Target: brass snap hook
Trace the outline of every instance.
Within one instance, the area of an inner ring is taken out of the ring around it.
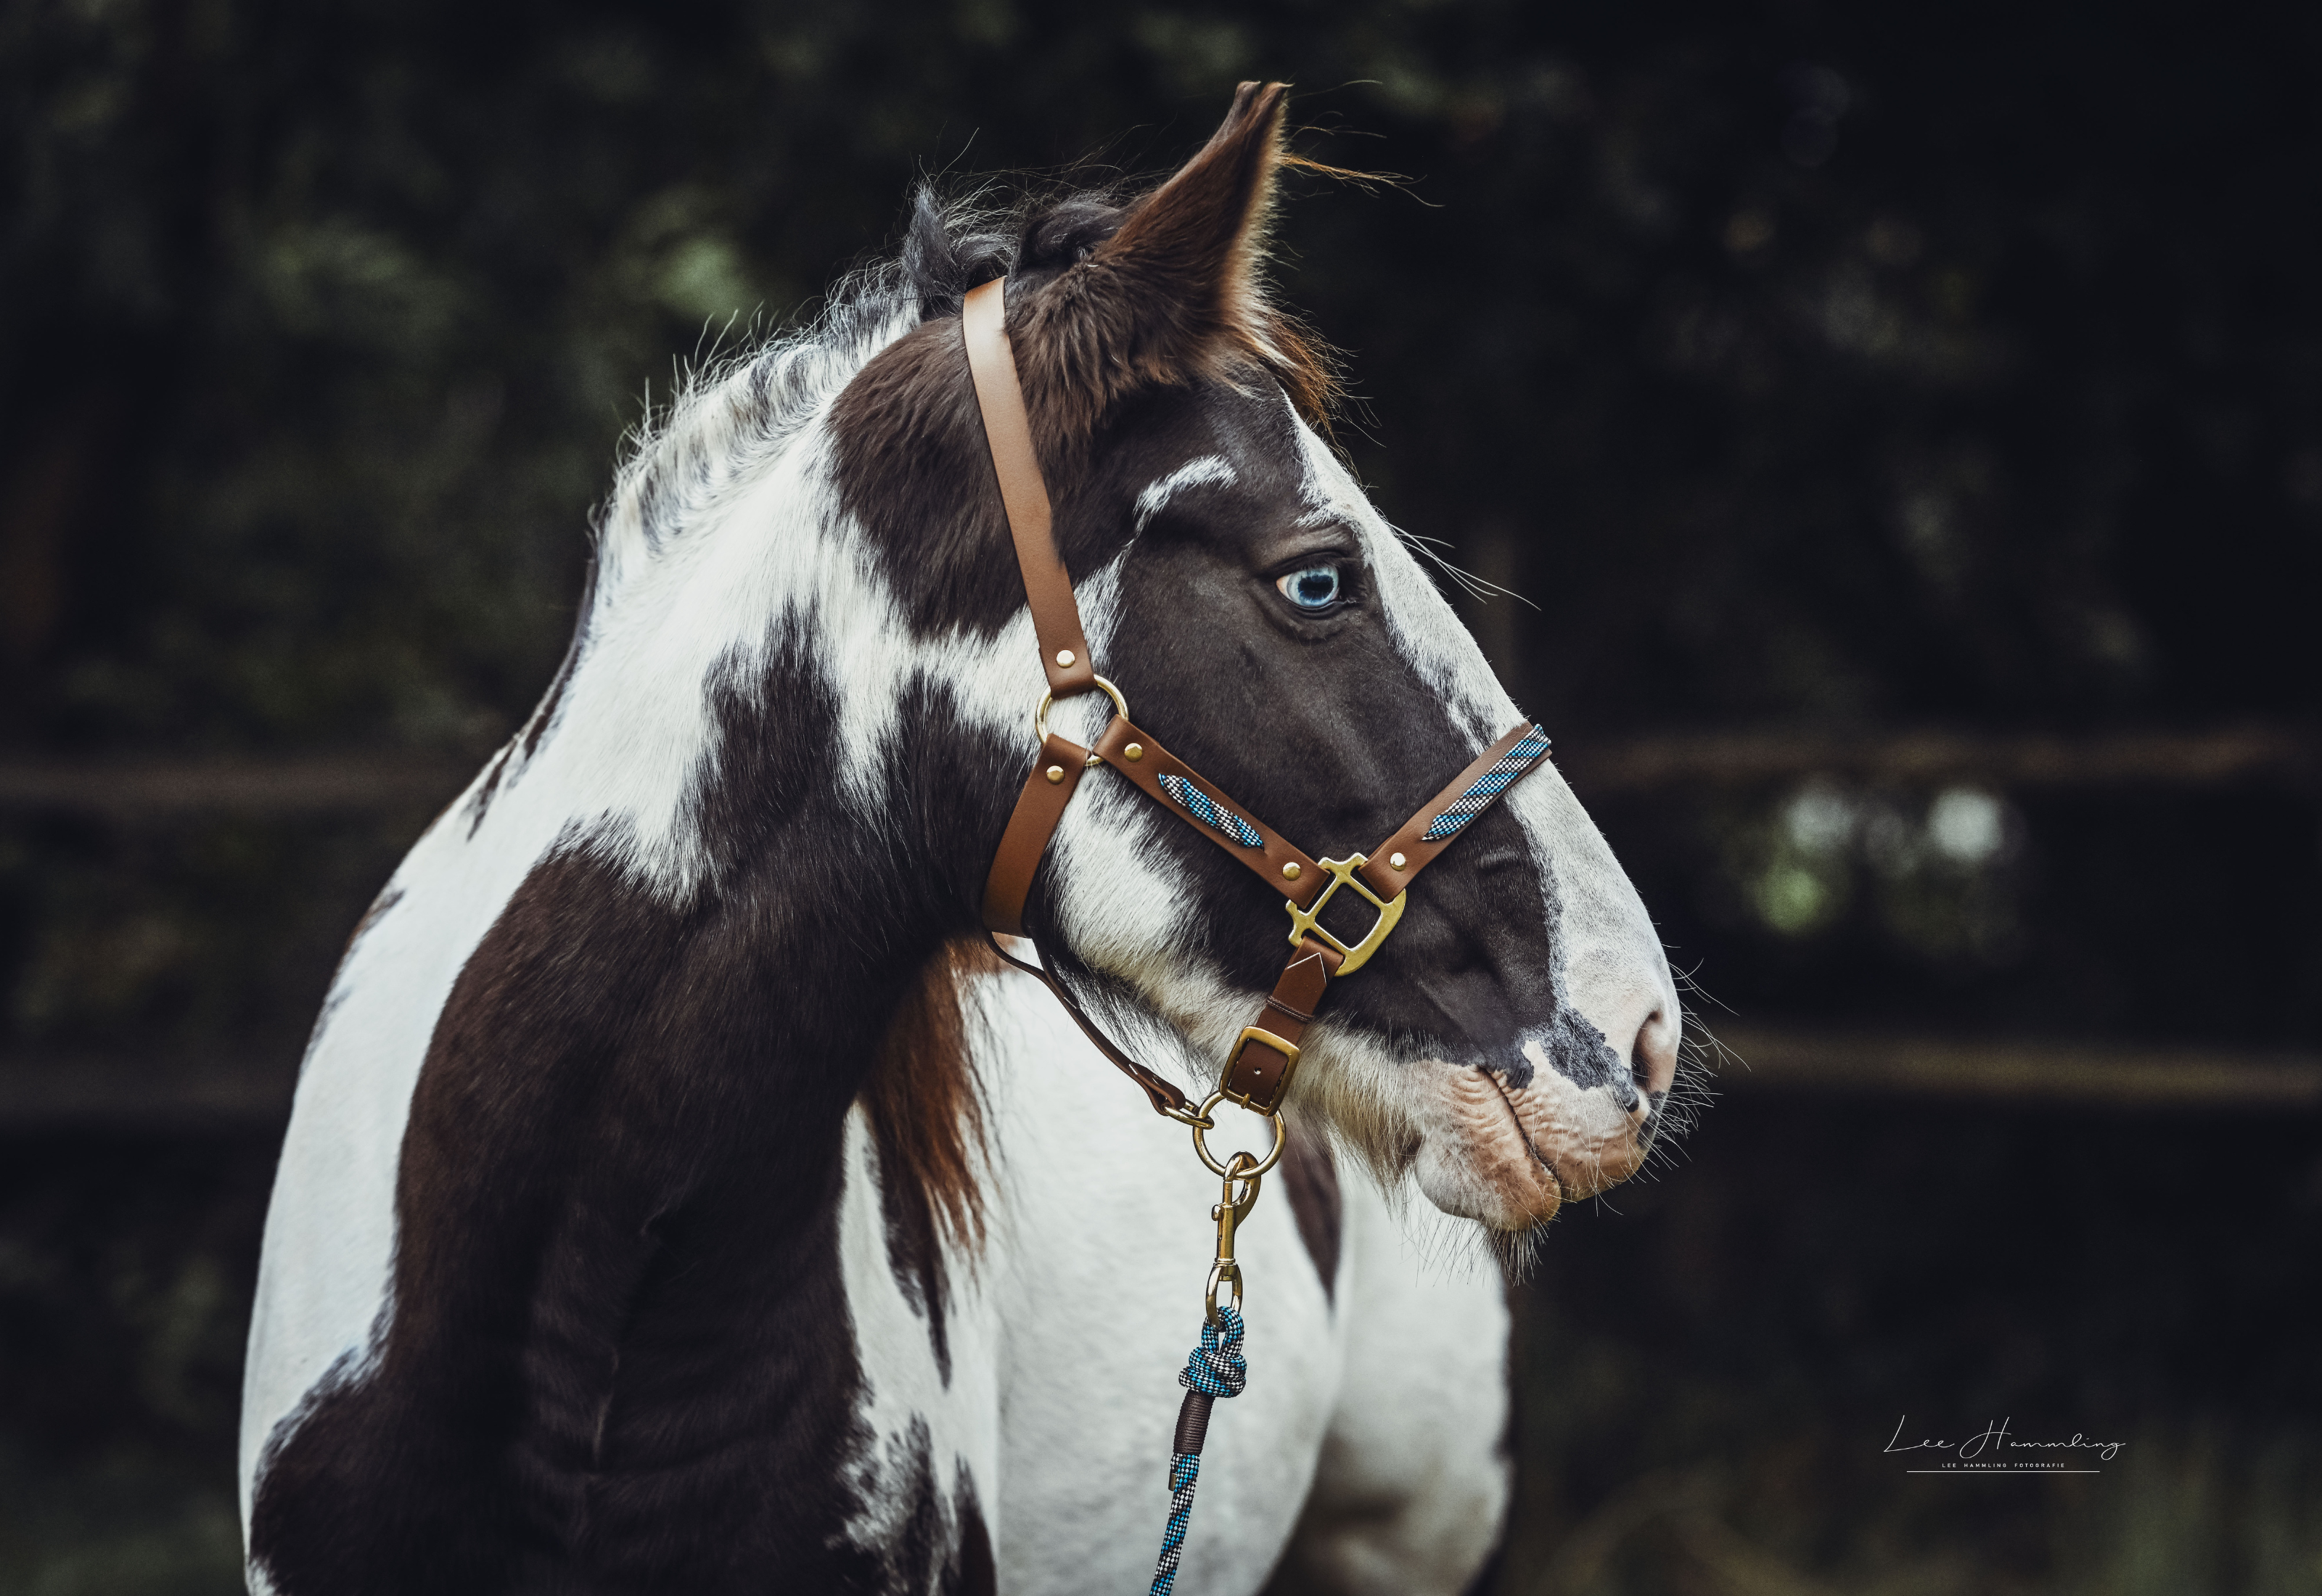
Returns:
[[[1236,1255],[1236,1229],[1257,1199],[1262,1172],[1248,1152],[1236,1152],[1222,1171],[1223,1185],[1220,1199],[1211,1209],[1218,1228],[1215,1254],[1203,1296],[1207,1323],[1219,1325],[1219,1293],[1229,1284],[1232,1290],[1231,1306],[1239,1311],[1243,1299],[1243,1279]],[[1242,1188],[1238,1197],[1237,1183]]]

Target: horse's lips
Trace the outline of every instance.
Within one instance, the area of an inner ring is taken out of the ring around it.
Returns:
[[[1540,1065],[1526,1085],[1513,1088],[1492,1072],[1472,1067],[1452,1071],[1446,1082],[1451,1122],[1463,1146],[1471,1177],[1495,1199],[1495,1221],[1507,1227],[1538,1225],[1552,1218],[1566,1199],[1594,1196],[1633,1174],[1646,1155],[1641,1131],[1649,1113],[1641,1100],[1634,1110],[1622,1108],[1604,1087],[1582,1089],[1549,1065]]]
[[[1550,1165],[1567,1196],[1591,1197],[1630,1177],[1643,1163],[1647,1145],[1641,1135],[1650,1109],[1641,1097],[1633,1108],[1622,1107],[1607,1086],[1579,1087],[1540,1056],[1537,1043],[1526,1048],[1537,1065],[1531,1081],[1522,1088],[1503,1090],[1528,1145]]]
[[[1522,1144],[1522,1149],[1540,1173],[1545,1175],[1550,1188],[1550,1201],[1534,1215],[1535,1222],[1546,1222],[1560,1208],[1566,1187],[1552,1163],[1540,1154],[1538,1144],[1524,1125],[1522,1113],[1503,1081],[1497,1076],[1479,1070],[1476,1074],[1493,1087],[1504,1105],[1507,1117],[1507,1123]]]

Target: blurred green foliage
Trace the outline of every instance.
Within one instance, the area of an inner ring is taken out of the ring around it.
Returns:
[[[181,1596],[239,1589],[240,1540],[233,1474],[241,1357],[255,1262],[255,1242],[273,1162],[270,1135],[166,1142],[78,1136],[0,1145],[0,1591],[17,1596]]]

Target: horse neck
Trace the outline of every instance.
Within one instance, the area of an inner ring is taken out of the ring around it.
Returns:
[[[625,990],[626,1008],[693,1040],[705,1071],[728,1065],[822,1110],[806,1117],[836,1145],[836,1111],[854,1098],[890,1018],[944,939],[966,931],[980,875],[970,838],[992,829],[1019,771],[1004,771],[1003,743],[959,714],[959,659],[999,646],[914,643],[831,500],[811,435],[654,539],[608,525],[604,571],[562,674],[534,718],[453,816],[488,853],[511,850],[540,859],[505,913],[549,917],[563,935],[605,944],[598,978]]]

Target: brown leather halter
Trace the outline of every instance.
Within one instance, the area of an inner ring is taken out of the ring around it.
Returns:
[[[1275,1121],[1276,1157],[1283,1144],[1278,1111],[1300,1057],[1300,1043],[1332,977],[1349,974],[1365,963],[1400,919],[1409,882],[1515,781],[1546,761],[1535,755],[1480,798],[1478,787],[1522,743],[1545,735],[1525,722],[1496,741],[1372,854],[1316,861],[1268,828],[1132,723],[1120,691],[1094,672],[1071,582],[1054,542],[1050,506],[1005,325],[1005,278],[985,283],[965,295],[961,323],[974,384],[1029,606],[1048,689],[1034,716],[1041,749],[1007,825],[988,879],[982,916],[989,931],[1023,937],[1022,912],[1033,877],[1085,769],[1102,763],[1127,779],[1286,896],[1294,951],[1275,986],[1228,1057],[1220,1088],[1198,1108],[1172,1083],[1127,1055],[1093,1025],[1074,998],[1048,971],[999,949],[1003,960],[1043,980],[1102,1053],[1141,1086],[1157,1112],[1193,1126],[1203,1161],[1223,1174],[1201,1141],[1211,1107],[1228,1099]],[[1106,692],[1118,710],[1090,750],[1047,730],[1047,716],[1053,700],[1095,689]],[[1315,920],[1341,887],[1350,888],[1378,913],[1371,930],[1357,944],[1346,944]],[[1436,822],[1465,799],[1465,819],[1446,834],[1430,834]],[[1205,799],[1217,819],[1198,813]]]

